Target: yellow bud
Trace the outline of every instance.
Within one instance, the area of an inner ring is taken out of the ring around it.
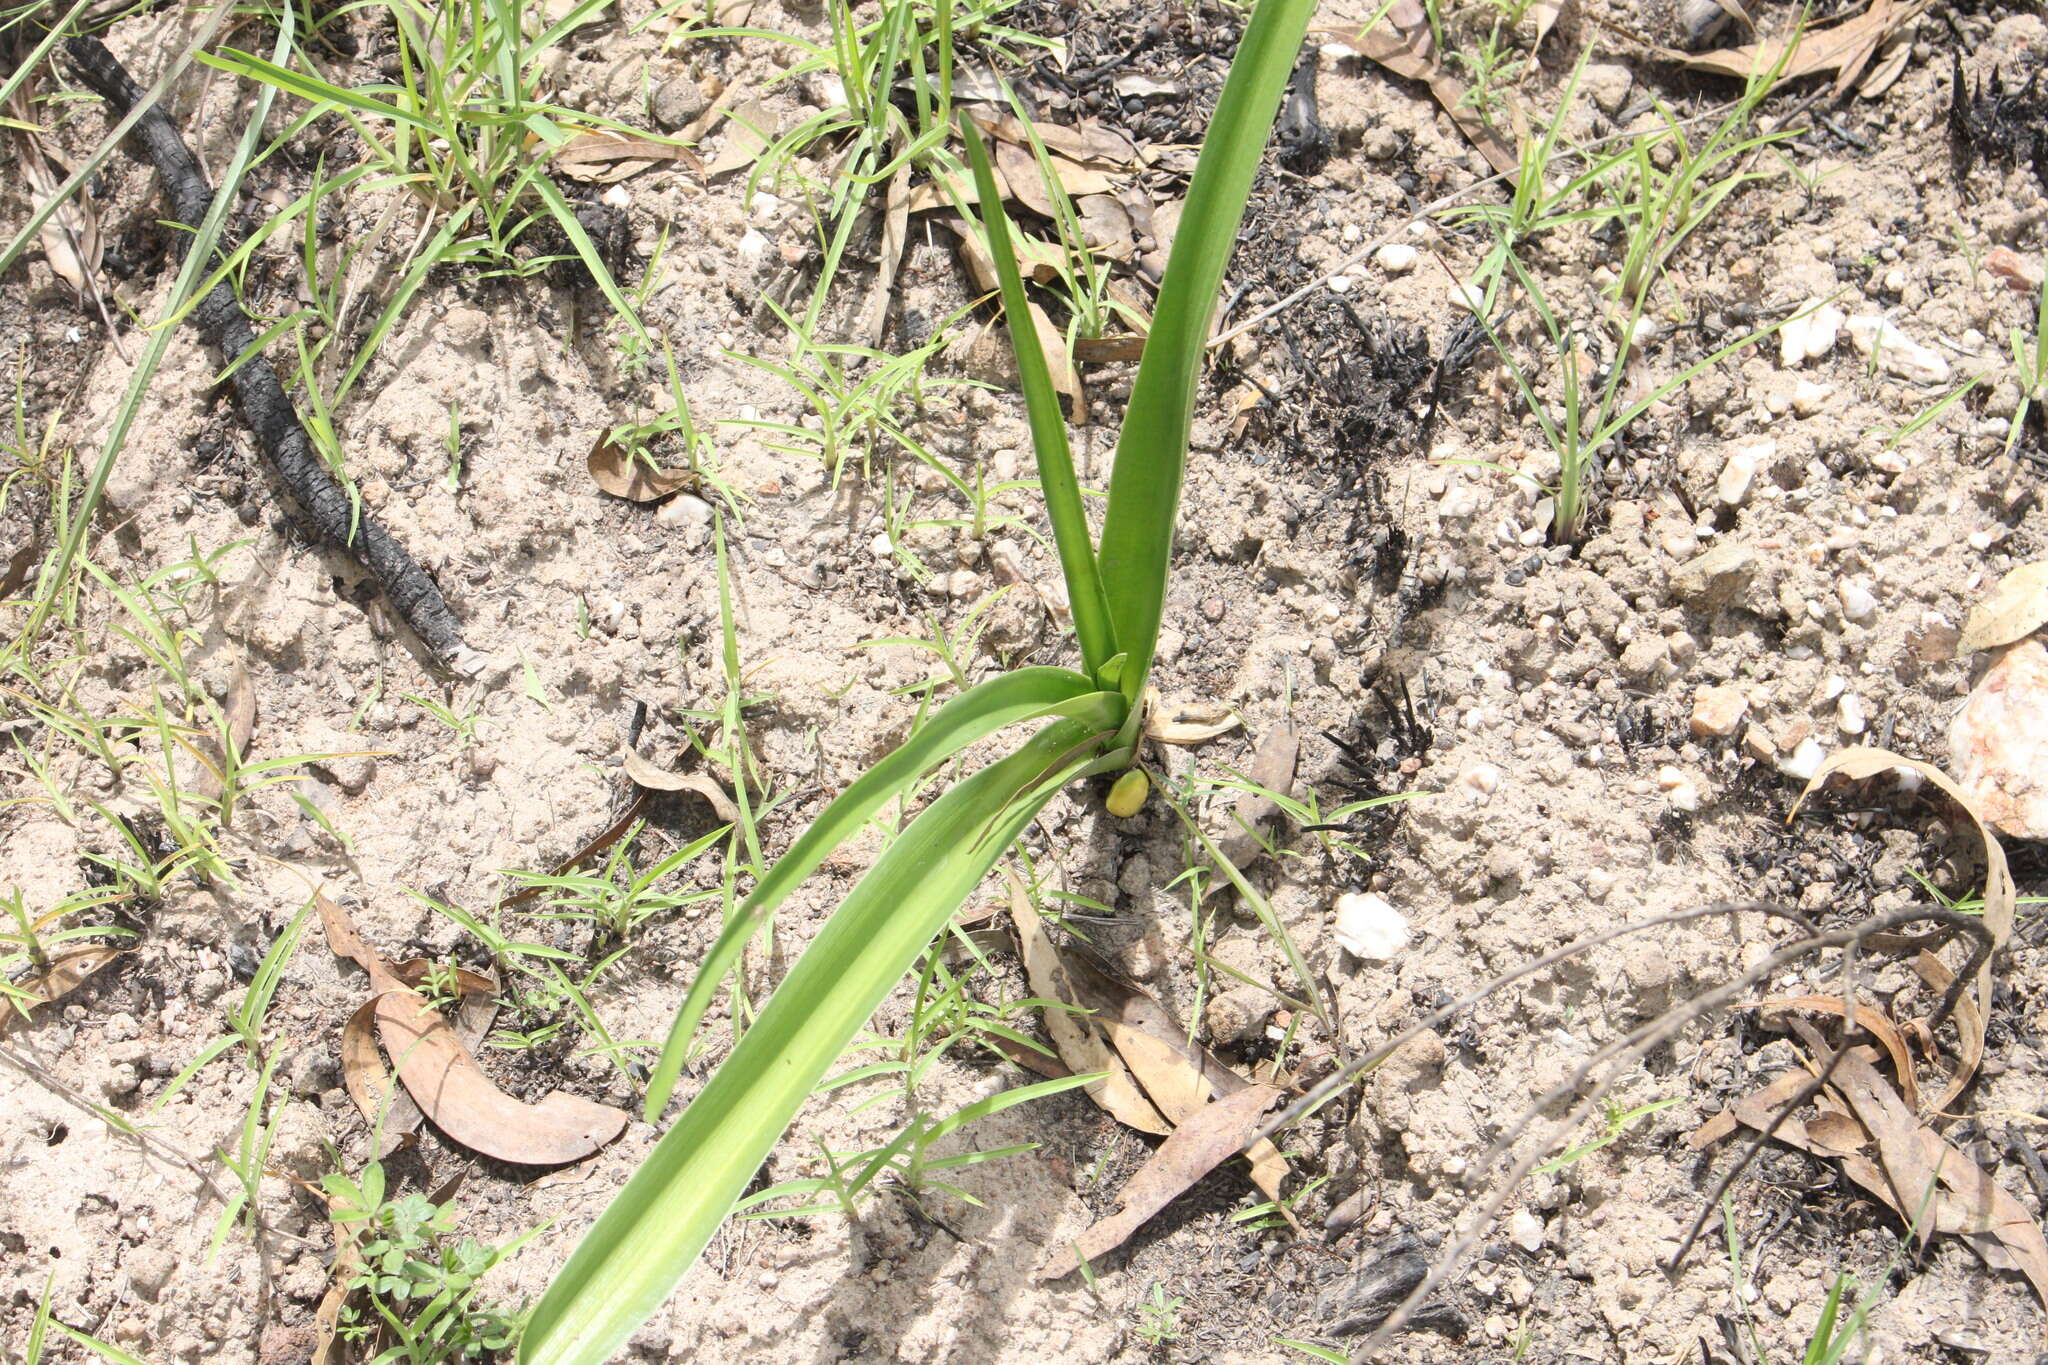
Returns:
[[[1106,801],[1106,808],[1111,815],[1120,818],[1128,818],[1136,814],[1143,807],[1149,793],[1149,781],[1143,770],[1133,769],[1123,774],[1114,785]]]

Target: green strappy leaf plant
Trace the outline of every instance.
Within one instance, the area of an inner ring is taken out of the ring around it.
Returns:
[[[953,784],[915,817],[847,896],[715,1073],[594,1225],[535,1308],[518,1357],[529,1365],[593,1365],[610,1357],[672,1293],[828,1070],[949,918],[1051,797],[1078,779],[1131,768],[1161,614],[1197,382],[1214,308],[1258,164],[1313,9],[1313,0],[1262,0],[1252,15],[1202,148],[1117,449],[1099,552],[1091,535],[1060,409],[1028,309],[986,150],[972,124],[961,126],[1028,407],[1039,473],[1070,602],[1083,668],[1023,668],[972,687],[932,713],[910,739],[839,794],[734,912],[694,979],[648,1087],[645,1116],[656,1121],[670,1098],[699,1024],[749,942],[797,886],[872,818],[970,745],[1010,725],[1038,722],[1040,728],[1014,752]],[[1123,810],[1142,775],[1129,771],[1112,806]]]

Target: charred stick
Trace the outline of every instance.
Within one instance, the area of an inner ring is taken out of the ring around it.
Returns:
[[[317,454],[282,386],[262,355],[251,355],[230,377],[242,412],[277,476],[302,507],[320,536],[345,550],[376,579],[403,620],[443,663],[456,663],[464,651],[458,623],[435,582],[372,515],[359,510]],[[137,148],[159,175],[177,221],[196,225],[206,216],[214,193],[178,131],[160,109],[150,108],[136,121],[130,135]],[[143,98],[143,92],[103,42],[90,36],[68,38],[65,48],[81,80],[123,116]],[[222,280],[199,302],[193,313],[206,339],[229,361],[253,346],[253,333],[229,283]]]

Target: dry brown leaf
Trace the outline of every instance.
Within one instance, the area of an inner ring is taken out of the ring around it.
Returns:
[[[1857,94],[1862,98],[1872,100],[1879,98],[1895,84],[1908,66],[1913,44],[1901,33],[1893,37],[1880,50],[1879,59],[1865,74],[1857,86]]]
[[[698,485],[698,476],[691,470],[656,470],[611,439],[610,432],[600,433],[586,460],[588,471],[601,490],[608,494],[636,502],[657,501]]]
[[[1815,1144],[1843,1156],[1858,1155],[1869,1143],[1869,1134],[1851,1115],[1828,1109],[1805,1124],[1806,1135]]]
[[[894,286],[907,244],[910,197],[911,164],[907,161],[889,182],[885,197],[877,273],[866,308],[866,315],[862,328],[871,347],[881,347]]]
[[[1977,810],[1957,785],[1936,767],[1872,746],[1853,746],[1828,757],[1794,803],[1793,814],[1833,775],[1861,781],[1898,767],[1912,771],[1947,794],[1975,825],[1984,849],[1986,871],[1983,892],[1983,921],[1992,938],[1992,950],[1978,971],[1975,1019],[1965,1019],[1958,1010],[1957,1025],[1963,1041],[1962,1057],[1954,1076],[1933,1109],[1945,1112],[1968,1085],[1983,1057],[1985,1026],[1990,1014],[1992,990],[1992,961],[2011,936],[2016,906],[2016,892],[2003,849]]]
[[[1219,850],[1240,872],[1250,866],[1263,852],[1261,838],[1280,817],[1282,808],[1268,796],[1249,791],[1239,794],[1233,805],[1229,827],[1215,841]],[[1300,747],[1298,729],[1291,720],[1283,720],[1270,729],[1260,741],[1247,774],[1253,784],[1286,797],[1292,794]]]
[[[596,184],[613,184],[662,163],[683,163],[702,174],[705,169],[702,159],[690,148],[670,140],[600,130],[577,135],[555,153],[549,164],[551,169],[558,169],[574,180]]]
[[[1851,1050],[1836,1067],[1833,1082],[1864,1126],[1877,1137],[1883,1169],[1899,1200],[1895,1207],[1910,1221],[1939,1185],[1948,1192],[1936,1195],[1934,1219],[1923,1220],[1922,1243],[1936,1230],[1960,1236],[1991,1266],[2023,1272],[2044,1304],[2048,1304],[2048,1244],[2024,1207],[1956,1148],[1917,1119],[1858,1050]]]
[[[1904,1038],[1893,1023],[1874,1006],[1859,1001],[1855,1010],[1856,1025],[1866,1030],[1882,1044],[1892,1061],[1908,1106],[1918,1109],[1918,1097],[1911,1057]],[[1841,996],[1806,995],[1797,997],[1777,997],[1731,1007],[1731,1011],[1768,1011],[1782,1009],[1818,1012],[1848,1018]]]
[[[1688,68],[1744,79],[1771,69],[1785,56],[1780,82],[1829,71],[1838,72],[1835,88],[1837,96],[1854,86],[1879,46],[1926,11],[1930,0],[1873,0],[1864,11],[1830,26],[1809,28],[1791,38],[1761,42],[1705,53],[1688,53],[1666,48],[1653,48],[1658,56]]]
[[[1977,1001],[1966,991],[1958,995],[1955,1008],[1955,1025],[1963,1050],[1955,1076],[1932,1107],[1934,1114],[1947,1114],[1981,1064],[1986,1036],[1986,1023],[1979,1015]],[[1922,980],[1941,997],[1945,997],[1955,979],[1953,971],[1934,952],[1923,950],[1916,955],[1915,970]],[[1931,1044],[1933,1036],[1923,1021],[1915,1021],[1916,1031]]]
[[[1060,1008],[1042,1011],[1047,1031],[1060,1057],[1074,1074],[1107,1073],[1082,1089],[1102,1109],[1127,1127],[1161,1136],[1171,1131],[1171,1126],[1142,1091],[1092,1019]],[[1064,961],[1045,933],[1042,921],[1015,873],[1006,867],[1004,874],[1030,990],[1040,998],[1068,1004],[1079,1004]]]
[[[1564,6],[1563,0],[1535,0],[1526,12],[1534,24],[1535,34],[1534,45],[1539,47],[1559,20]]]
[[[244,662],[237,659],[228,692],[221,709],[228,740],[239,762],[247,759],[256,719],[255,688]],[[221,796],[224,786],[225,756],[217,737],[207,736],[199,744],[204,759],[193,784],[194,789],[203,799],[216,800]]]
[[[354,1234],[354,1225],[331,1224],[335,1243],[335,1255],[329,1272],[328,1287],[316,1308],[314,1316],[315,1345],[311,1354],[311,1365],[344,1365],[348,1358],[346,1345],[339,1336],[340,1315],[362,1264]]]
[[[1121,199],[1112,194],[1094,193],[1077,198],[1074,205],[1078,218],[1083,243],[1094,253],[1111,260],[1127,262],[1136,255],[1138,235],[1133,218]]]
[[[1029,148],[1034,138],[1050,152],[1073,163],[1108,171],[1136,172],[1147,164],[1139,147],[1122,134],[1094,120],[1085,120],[1073,127],[1035,121],[1028,127],[1011,113],[1006,112],[994,117],[977,118],[977,122],[988,134],[1002,143]]]
[[[1145,734],[1157,742],[1182,746],[1196,745],[1207,742],[1239,728],[1243,719],[1226,705],[1214,702],[1188,702],[1166,707],[1160,699],[1155,688],[1148,688],[1148,707],[1145,719]]]
[[[449,1138],[482,1154],[518,1164],[551,1165],[580,1160],[623,1133],[628,1117],[624,1112],[559,1092],[550,1093],[537,1105],[527,1105],[500,1091],[484,1074],[455,1028],[370,947],[345,911],[319,892],[315,899],[332,950],[362,966],[371,978],[373,994],[369,1007],[377,1034],[413,1103]],[[349,1087],[360,1107],[368,1097],[372,1114],[384,1108],[373,1077]],[[344,1028],[344,1055],[362,1043]],[[367,1078],[367,1068],[357,1067],[347,1074]]]
[[[103,251],[97,217],[92,210],[90,195],[75,194],[46,220],[38,235],[50,270],[82,294],[100,267]],[[18,166],[34,199],[40,204],[56,194],[62,179],[51,169],[54,162],[67,178],[71,170],[56,159],[33,129],[32,84],[24,83],[9,100],[6,112],[19,123],[31,126],[10,129]]]
[[[357,1008],[344,1026],[339,1049],[345,1088],[372,1131],[383,1134],[376,1155],[381,1161],[406,1144],[424,1119],[421,1110],[404,1091],[394,1087],[375,1040],[375,996]],[[456,982],[461,998],[454,1027],[457,1039],[473,1053],[487,1034],[497,1010],[497,987],[492,978],[457,968]],[[425,959],[412,959],[391,971],[405,986],[416,986],[426,978],[431,964]]]
[[[1047,1010],[1048,1030],[1059,1044],[1056,1018],[1081,1027],[1092,1042],[1107,1042],[1107,1052],[1090,1045],[1083,1054],[1091,1060],[1084,1066],[1062,1046],[1061,1054],[1076,1071],[1108,1071],[1112,1078],[1136,1082],[1134,1091],[1117,1085],[1109,1093],[1116,1105],[1097,1098],[1101,1107],[1140,1131],[1163,1133],[1195,1116],[1217,1097],[1234,1094],[1251,1084],[1206,1048],[1191,1044],[1188,1031],[1152,996],[1100,969],[1082,952],[1059,952],[1045,935],[1038,916],[1011,872],[1011,912],[1026,948],[1026,963],[1034,994],[1088,1011],[1083,1015]],[[1287,1173],[1286,1161],[1270,1142],[1261,1141],[1249,1151],[1255,1185],[1277,1202]],[[1127,1119],[1118,1107],[1127,1108],[1142,1121]],[[1147,1127],[1148,1114],[1164,1122]]]
[[[1344,26],[1314,30],[1317,37],[1342,45],[1399,76],[1426,84],[1442,109],[1497,173],[1512,174],[1520,168],[1517,155],[1466,101],[1467,87],[1445,72],[1436,58],[1431,31],[1420,0],[1397,0],[1383,21],[1365,30]]]
[[[1006,141],[998,141],[994,148],[996,163],[1001,169],[1011,197],[1042,217],[1055,220],[1060,214],[1045,180],[1045,171],[1030,148]],[[1106,194],[1116,188],[1116,182],[1102,172],[1048,152],[1046,161],[1070,203],[1086,196]]]
[[[39,544],[33,537],[10,556],[4,573],[0,573],[0,597],[10,596],[27,583],[39,559]]]
[[[1071,419],[1078,425],[1087,422],[1087,403],[1079,377],[1070,363],[1060,339],[1062,335],[1036,302],[1027,301],[1027,308],[1056,391],[1067,400]],[[999,283],[993,263],[979,239],[962,225],[951,224],[977,289],[992,294],[998,291]],[[1021,265],[1029,260],[1029,241],[1018,237],[1015,241]]]
[[[720,152],[701,172],[708,181],[752,165],[769,145],[769,136],[776,125],[774,117],[765,111],[757,99],[737,102],[723,111],[729,125]]]
[[[555,1090],[534,1106],[519,1101],[494,1086],[455,1036],[453,1028],[416,992],[409,989],[379,994],[374,1001],[378,1035],[408,1092],[423,1112],[447,1137],[481,1154],[516,1164],[557,1165],[580,1160],[598,1151],[625,1131],[627,1113]]]
[[[21,1011],[60,1000],[85,981],[129,950],[98,944],[79,947],[50,955],[48,970],[15,983],[12,990],[23,992],[23,996],[14,998],[14,1003],[0,1003],[0,1034],[25,1021]]]
[[[1271,1086],[1251,1086],[1205,1107],[1172,1133],[1133,1175],[1121,1193],[1118,1212],[1090,1226],[1072,1246],[1052,1249],[1041,1262],[1036,1273],[1039,1279],[1055,1279],[1074,1271],[1122,1244],[1142,1225],[1223,1162],[1244,1149],[1259,1129],[1263,1115],[1284,1093]]]
[[[2004,575],[1988,596],[1971,608],[1957,644],[1965,651],[1981,651],[2008,644],[2031,635],[2048,622],[2048,560],[2041,560],[2016,568]]]
[[[701,796],[711,805],[717,817],[728,824],[739,824],[740,813],[732,798],[718,782],[705,773],[685,774],[669,772],[632,749],[625,753],[624,768],[627,777],[643,789],[665,792],[689,791]]]

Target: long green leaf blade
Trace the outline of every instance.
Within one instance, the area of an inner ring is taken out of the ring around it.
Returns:
[[[665,1107],[697,1026],[744,949],[779,904],[835,850],[857,833],[885,804],[946,758],[1007,725],[1050,715],[1083,701],[1097,714],[1110,699],[1085,678],[1064,668],[1037,667],[1017,670],[982,683],[948,702],[905,742],[845,788],[773,866],[725,928],[698,970],[649,1083],[643,1116],[653,1123]]]
[[[767,1003],[755,1024],[596,1222],[535,1308],[518,1353],[523,1365],[598,1365],[620,1349],[636,1327],[660,1307],[703,1249],[798,1110],[858,1031],[965,897],[1059,786],[1047,780],[1087,764],[1099,729],[1087,720],[1062,720],[1049,725],[1016,753],[953,786],[922,813],[851,892]],[[1040,793],[1035,801],[1015,802],[1025,790]]]
[[[1119,440],[1099,558],[1101,578],[1116,589],[1110,601],[1117,647],[1129,654],[1124,676],[1140,689],[1151,667],[1161,616],[1197,381],[1219,290],[1242,222],[1249,190],[1314,6],[1314,0],[1261,0],[1250,19],[1200,152]]]
[[[1087,672],[1092,676],[1117,652],[1115,630],[1074,467],[1065,422],[1017,265],[1007,217],[996,189],[987,149],[973,121],[963,115],[960,125],[976,184],[980,214],[999,281],[1005,318],[1018,368],[1042,488],[1068,593],[1074,624]]]

